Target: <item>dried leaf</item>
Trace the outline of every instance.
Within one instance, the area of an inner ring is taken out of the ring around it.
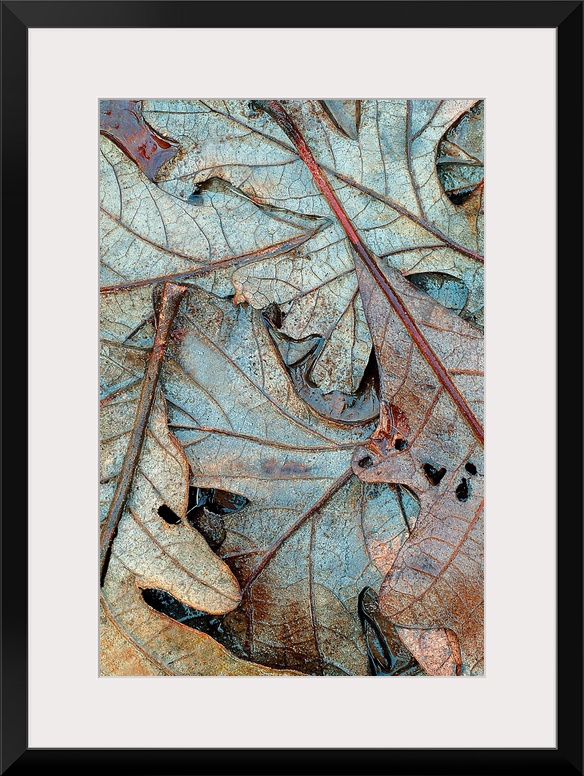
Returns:
[[[482,105],[473,100],[417,101],[291,101],[287,103],[228,101],[146,101],[146,122],[156,134],[178,140],[181,151],[156,171],[157,183],[148,180],[120,151],[105,141],[103,262],[107,274],[101,322],[107,340],[103,372],[106,405],[125,393],[136,398],[141,376],[127,364],[143,358],[157,331],[149,292],[157,280],[187,278],[193,285],[171,336],[161,374],[171,429],[187,455],[192,493],[224,492],[242,508],[218,514],[203,507],[190,520],[168,507],[166,525],[200,528],[217,554],[230,565],[244,592],[241,607],[222,608],[220,631],[238,655],[276,667],[320,674],[364,674],[381,660],[391,674],[389,654],[399,654],[407,674],[414,654],[428,674],[481,673],[482,665],[482,336],[475,324],[482,322]],[[182,584],[134,575],[122,587],[166,591],[174,597]],[[381,587],[374,627],[359,609],[364,589]],[[192,607],[195,626],[205,608],[182,593],[175,598]],[[166,411],[158,398],[150,423]],[[378,372],[370,364],[371,334]],[[155,616],[138,591],[141,607]],[[184,470],[177,481],[183,494]]]
[[[150,416],[139,462],[112,549],[112,556],[139,579],[142,586],[166,590],[185,603],[208,612],[223,613],[235,608],[241,600],[239,585],[226,565],[212,552],[203,538],[186,520],[189,470],[183,449],[167,428],[165,401],[158,389]],[[122,365],[126,374],[133,374],[139,381],[130,387],[110,391],[102,400],[100,418],[102,445],[100,457],[101,479],[101,514],[106,517],[133,431],[141,384],[140,368],[145,363],[143,355],[112,345],[104,345],[102,358],[117,368]]]
[[[382,407],[381,422],[369,445],[355,454],[354,471],[365,481],[402,483],[420,498],[420,513],[414,531],[404,544],[380,591],[380,609],[393,623],[411,627],[448,627],[459,639],[465,672],[476,673],[483,669],[483,445],[473,423],[483,420],[483,337],[479,331],[411,285],[396,270],[385,270],[386,279],[454,386],[453,390],[424,354],[389,299],[360,259],[355,259],[364,305],[374,336],[374,344],[380,368]],[[358,463],[366,454],[371,465],[365,470]]]
[[[327,224],[325,220],[257,206],[253,201],[221,180],[212,180],[185,201],[168,195],[148,179],[124,153],[106,139],[102,137],[100,162],[101,204],[100,236],[102,288],[111,292],[139,285],[151,285],[162,280],[189,279],[223,296],[233,295],[233,286],[229,278],[234,267],[263,258],[278,256],[305,242]]]
[[[223,625],[238,641],[249,658],[268,665],[314,673],[339,674],[367,674],[367,656],[357,609],[358,592],[367,584],[378,588],[391,557],[395,556],[415,522],[415,501],[388,485],[365,485],[350,473],[352,451],[373,430],[373,424],[355,425],[334,423],[319,416],[296,394],[262,317],[251,308],[241,308],[193,288],[177,322],[183,335],[171,344],[161,380],[168,401],[171,426],[183,446],[193,471],[192,484],[202,488],[218,488],[244,497],[250,502],[242,509],[222,517],[227,535],[218,552],[232,567],[244,591],[241,616],[226,617]]]
[[[464,314],[479,323],[482,304],[482,189],[461,206],[455,206],[443,190],[435,163],[437,148],[447,131],[477,102],[472,100],[359,101],[358,142],[351,137],[352,131],[339,130],[341,113],[348,111],[338,105],[334,129],[321,104],[305,101],[287,101],[286,106],[321,167],[330,173],[332,187],[358,232],[366,236],[369,249],[405,274],[439,271],[462,281],[468,291]],[[160,186],[183,198],[190,187],[218,175],[260,201],[300,213],[330,216],[330,211],[290,142],[277,126],[242,101],[155,101],[145,101],[145,115],[160,131],[178,138],[184,151],[161,170]],[[324,390],[354,391],[359,385],[369,357],[371,343],[358,298],[350,244],[340,225],[336,223],[294,253],[294,261],[258,261],[234,273],[238,296],[260,309],[275,300],[287,314],[282,332],[298,340],[314,334],[328,339],[312,370],[311,379]],[[341,101],[326,101],[330,115],[331,104]]]

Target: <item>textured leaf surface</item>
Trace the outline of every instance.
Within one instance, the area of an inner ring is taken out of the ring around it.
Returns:
[[[367,672],[367,658],[357,612],[357,597],[364,584],[377,586],[415,521],[415,502],[388,485],[372,486],[361,483],[350,471],[352,451],[372,430],[372,424],[345,426],[322,419],[296,394],[260,314],[193,289],[180,316],[181,341],[172,344],[161,382],[169,404],[172,428],[183,445],[193,472],[192,485],[230,491],[250,500],[244,508],[224,517],[227,536],[218,552],[230,563],[245,592],[242,607],[245,617],[234,616],[225,626],[238,637],[243,652],[262,663],[316,673],[362,674]]]
[[[482,368],[483,105],[475,100],[321,100],[317,101],[157,100],[117,102],[102,142],[102,304],[103,502],[106,511],[132,432],[141,390],[156,363],[160,375],[137,467],[119,527],[103,589],[104,673],[156,673],[267,673],[281,669],[316,674],[481,674],[483,669]],[[187,294],[163,344],[160,339],[161,280]],[[153,159],[139,158],[143,132]],[[363,614],[364,599],[378,614]]]
[[[102,286],[113,290],[130,285],[151,283],[170,278],[196,278],[196,282],[221,295],[233,294],[228,268],[266,256],[284,253],[307,239],[326,224],[323,220],[259,207],[247,197],[220,179],[210,181],[202,191],[184,200],[162,192],[123,152],[107,139],[102,138],[100,162],[101,219],[100,228]]]
[[[452,203],[442,187],[436,165],[437,148],[446,132],[477,102],[470,100],[424,101],[383,101],[359,100],[358,125],[349,101],[323,101],[285,101],[287,108],[320,165],[331,174],[331,184],[357,230],[365,236],[369,249],[405,274],[440,271],[461,280],[468,291],[463,314],[480,323],[482,303],[482,187],[461,207]],[[160,132],[179,138],[184,151],[160,170],[161,185],[178,196],[187,196],[190,187],[217,175],[261,201],[300,213],[331,215],[310,174],[279,127],[241,101],[145,101],[145,116]],[[355,390],[367,363],[371,343],[358,301],[351,247],[341,227],[336,223],[295,253],[293,285],[290,285],[290,262],[257,262],[239,271],[234,278],[242,296],[258,308],[273,300],[283,305],[288,314],[282,331],[296,339],[312,334],[327,335],[332,324],[344,321],[343,340],[351,343],[351,349],[339,346],[341,335],[324,350],[313,371],[313,380],[325,390]]]
[[[203,538],[186,520],[188,489],[188,464],[182,448],[167,429],[165,401],[158,390],[148,425],[139,464],[112,549],[112,556],[139,579],[144,587],[162,588],[188,604],[204,611],[222,613],[235,608],[240,602],[239,585],[226,565],[212,552]],[[107,513],[132,432],[138,402],[140,385],[138,381],[135,386],[107,394],[101,403],[100,421],[102,441],[100,460],[101,474],[101,507],[104,518]],[[102,358],[117,368],[122,364],[127,374],[134,372],[137,377],[144,359],[113,345],[104,346]],[[161,508],[171,510],[174,522],[169,522],[159,513]]]
[[[397,313],[361,261],[357,258],[357,269],[366,311],[375,337],[375,346],[381,373],[382,414],[380,425],[367,448],[356,452],[354,460],[355,471],[366,481],[399,482],[409,487],[420,498],[420,512],[416,527],[402,548],[382,586],[379,599],[381,611],[395,623],[413,627],[448,627],[458,636],[462,652],[464,669],[468,672],[481,671],[483,655],[483,447],[474,430],[410,335]],[[393,270],[386,270],[387,278],[476,418],[483,420],[483,352],[482,333],[414,287]],[[366,453],[371,465],[365,470],[359,463]]]
[[[145,604],[137,580],[119,560],[113,558],[102,597],[100,619],[100,669],[103,676],[161,676],[176,675],[199,676],[223,675],[268,676],[289,674],[238,659],[208,635],[180,624],[156,612]]]

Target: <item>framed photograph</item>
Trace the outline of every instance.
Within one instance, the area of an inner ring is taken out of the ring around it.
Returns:
[[[580,493],[582,406],[582,2],[344,2],[340,3],[64,2],[2,2],[2,104],[5,415],[2,622],[2,773],[39,773],[51,765],[71,774],[92,763],[122,774],[255,773],[582,773],[582,502]],[[26,392],[27,412],[12,410]]]

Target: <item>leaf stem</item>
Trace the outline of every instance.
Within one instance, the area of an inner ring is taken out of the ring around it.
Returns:
[[[242,590],[242,597],[248,590],[270,561],[280,547],[295,531],[324,506],[328,499],[342,488],[349,480],[353,474],[352,467],[343,473],[321,496],[307,511],[300,516],[284,533],[280,535],[268,549],[257,566],[252,571]]]
[[[147,369],[143,380],[141,393],[131,435],[105,525],[100,540],[100,581],[103,586],[113,542],[134,477],[137,464],[140,456],[151,411],[171,327],[187,287],[165,282],[163,288],[160,303],[156,334]]]
[[[374,256],[364,244],[344,209],[340,203],[302,135],[279,101],[270,101],[256,101],[256,105],[273,117],[294,144],[300,156],[309,169],[316,183],[341,224],[356,253],[388,300],[416,345],[451,397],[478,439],[484,443],[484,430],[438,357],[436,355],[403,302],[386,277]]]
[[[171,274],[165,276],[151,277],[100,287],[100,293],[110,293],[137,287],[147,286],[159,282],[177,282],[186,281],[232,266],[238,268],[247,264],[272,258],[295,248],[310,240],[322,229],[328,226],[330,222],[323,219],[311,230],[281,242],[253,252],[215,261],[183,272]],[[110,213],[102,207],[101,210],[116,223],[132,234],[155,248],[173,256],[188,260],[194,261],[193,257],[173,251],[167,250],[127,227],[121,220]]]

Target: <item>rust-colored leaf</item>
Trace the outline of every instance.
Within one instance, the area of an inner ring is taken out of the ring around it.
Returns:
[[[354,460],[355,471],[366,481],[398,482],[410,487],[420,500],[420,514],[415,529],[401,550],[380,591],[380,609],[393,622],[411,627],[448,627],[458,636],[465,670],[470,673],[481,671],[483,655],[483,447],[472,426],[409,334],[400,317],[366,268],[357,260],[364,305],[374,336],[374,343],[380,368],[382,399],[382,419],[377,433],[366,448],[356,453]],[[479,331],[414,287],[397,272],[386,269],[387,280],[414,319],[475,418],[482,419],[483,385],[483,338]],[[404,433],[394,421],[394,405],[406,419],[410,430]],[[367,470],[358,465],[364,454],[372,460]]]

